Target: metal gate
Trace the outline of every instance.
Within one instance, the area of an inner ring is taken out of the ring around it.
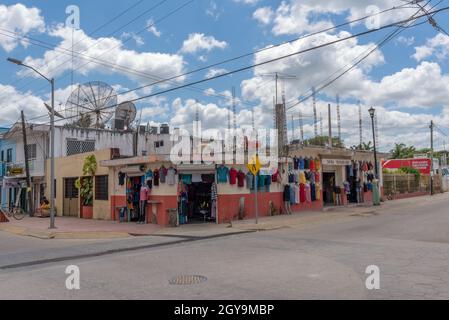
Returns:
[[[79,217],[79,191],[76,187],[76,180],[79,178],[64,178],[64,189],[63,212],[63,216],[72,217]]]

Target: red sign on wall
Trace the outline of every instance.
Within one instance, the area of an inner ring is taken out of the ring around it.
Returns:
[[[430,175],[431,171],[431,160],[429,159],[400,159],[398,160],[388,160],[383,162],[383,169],[388,169],[393,170],[403,168],[412,168],[420,171],[420,173],[426,175]]]

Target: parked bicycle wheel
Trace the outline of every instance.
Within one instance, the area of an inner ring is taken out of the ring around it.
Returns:
[[[25,215],[25,213],[22,208],[14,208],[13,211],[13,215],[14,219],[19,220],[20,220],[24,219]]]

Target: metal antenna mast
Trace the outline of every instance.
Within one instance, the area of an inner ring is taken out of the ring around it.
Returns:
[[[304,128],[303,115],[301,109],[299,112],[299,122],[301,138],[301,142],[305,141],[304,140]]]
[[[363,126],[362,109],[361,103],[362,102],[358,101],[358,105],[359,119],[359,148],[362,148],[363,142]]]
[[[340,141],[342,141],[341,120],[341,115],[340,102],[340,98],[338,94],[336,98],[337,106],[337,114],[338,132],[338,137]]]
[[[317,109],[316,96],[316,92],[315,88],[312,88],[313,107],[314,117],[314,129],[315,137],[318,137],[318,128]]]
[[[234,86],[232,89],[232,103],[233,121],[233,128],[236,133],[237,127],[236,104],[236,90]]]
[[[323,122],[323,117],[321,112],[320,114],[320,131],[321,137],[324,137],[324,133]]]

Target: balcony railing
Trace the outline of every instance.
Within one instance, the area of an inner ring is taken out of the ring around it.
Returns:
[[[14,163],[5,163],[2,176],[9,177],[23,177],[26,175],[25,164],[24,162],[18,162]],[[29,163],[30,176],[43,176],[45,173],[45,161],[41,160],[30,160]]]

